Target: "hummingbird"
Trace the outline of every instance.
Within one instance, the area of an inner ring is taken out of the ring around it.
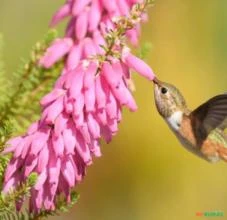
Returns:
[[[195,155],[211,163],[215,163],[221,160],[227,161],[227,134],[224,132],[227,127],[227,94],[220,94],[210,99],[192,111],[188,108],[184,98],[180,91],[173,85],[161,81],[156,78],[154,80],[154,94],[156,107],[159,113],[168,125],[182,145],[189,151]]]

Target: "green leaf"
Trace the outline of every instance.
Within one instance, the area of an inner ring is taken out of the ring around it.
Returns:
[[[141,59],[145,59],[149,56],[148,55],[152,49],[152,43],[150,42],[147,42],[143,43],[141,47],[140,47],[136,53],[138,57],[139,56]]]
[[[23,59],[22,63],[18,69],[13,75],[13,79],[9,79],[1,83],[1,69],[0,72],[0,93],[5,95],[0,95],[0,128],[7,124],[13,118],[13,122],[11,124],[14,129],[13,134],[24,132],[27,125],[38,118],[40,113],[39,99],[45,94],[49,92],[57,78],[60,74],[63,66],[61,61],[55,65],[52,69],[45,69],[39,66],[38,62],[40,58],[49,46],[53,40],[55,40],[57,36],[57,30],[50,30],[46,35],[43,40],[35,44],[28,60]],[[2,128],[0,131],[0,137],[5,136],[4,131],[1,133]],[[0,53],[1,51],[1,37],[0,39]],[[2,83],[5,86],[1,86]]]

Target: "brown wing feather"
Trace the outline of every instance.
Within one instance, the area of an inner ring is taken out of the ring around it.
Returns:
[[[196,128],[201,130],[202,134],[206,136],[214,129],[222,125],[224,121],[227,117],[227,94],[223,94],[214,97],[209,100],[205,103],[200,106],[192,112],[191,113],[190,115],[192,118],[193,123],[195,123]]]
[[[227,127],[227,116],[224,121],[223,121],[219,127],[221,130],[225,130]]]

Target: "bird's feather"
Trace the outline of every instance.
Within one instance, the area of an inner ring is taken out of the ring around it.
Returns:
[[[223,122],[222,122],[220,126],[218,126],[218,128],[224,131],[226,128],[227,130],[227,117],[226,117]]]
[[[225,124],[225,120],[227,117],[227,94],[223,94],[214,97],[209,100],[191,112],[190,116],[192,119],[192,123],[195,123],[195,128],[198,129],[206,136],[214,129],[220,127],[224,128],[227,124],[227,119]]]

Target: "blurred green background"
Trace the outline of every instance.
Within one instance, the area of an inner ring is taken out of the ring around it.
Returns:
[[[138,112],[134,113],[124,112],[123,120],[120,126],[120,131],[111,144],[102,146],[103,157],[94,161],[94,165],[88,168],[87,176],[78,189],[81,195],[79,202],[71,213],[53,219],[104,220],[149,220],[153,219],[164,220],[190,220],[200,218],[195,216],[195,212],[201,212],[219,210],[223,212],[225,217],[214,219],[227,219],[227,166],[224,162],[212,165],[200,159],[183,149],[155,109],[152,84],[141,77],[134,75],[137,89],[135,95],[139,108]],[[142,42],[150,41],[154,44],[147,60],[161,80],[170,82],[178,86],[185,96],[190,107],[194,108],[212,96],[227,91],[227,1],[221,0],[158,0],[155,6],[149,10],[150,22],[143,25]],[[15,70],[20,62],[20,58],[27,56],[32,45],[46,33],[51,15],[63,2],[59,0],[52,1],[42,0],[0,0],[0,30],[5,36],[5,57],[8,74]]]

